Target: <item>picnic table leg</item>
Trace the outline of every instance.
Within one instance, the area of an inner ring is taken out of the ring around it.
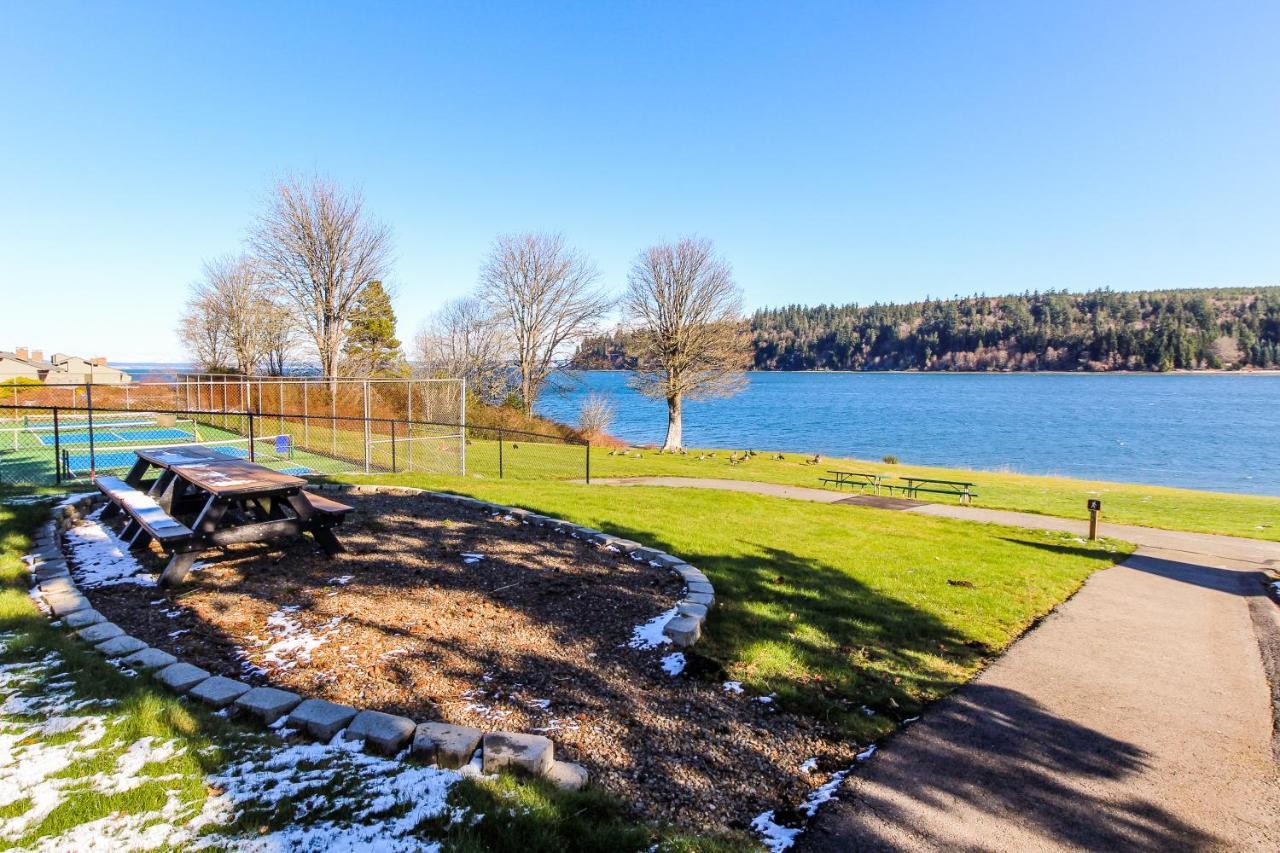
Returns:
[[[306,530],[310,531],[313,537],[329,557],[347,551],[332,531],[326,526],[316,523],[312,507],[305,497],[300,492],[287,496],[287,501],[299,518]]]
[[[184,550],[173,553],[160,578],[159,583],[161,587],[170,587],[181,583],[189,573],[195,561],[198,552],[193,550],[189,551]]]

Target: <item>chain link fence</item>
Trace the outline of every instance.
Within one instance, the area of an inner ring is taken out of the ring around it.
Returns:
[[[160,398],[130,397],[130,408],[99,404],[101,385],[87,389],[93,406],[0,403],[0,485],[41,486],[90,481],[97,474],[119,474],[133,465],[135,448],[200,444],[235,458],[246,459],[286,473],[304,477],[390,473],[412,473],[492,479],[590,479],[590,443],[548,434],[464,425],[458,422],[376,415],[350,416],[337,406],[291,410],[285,405],[260,411],[248,395],[260,393],[242,383],[247,412],[224,408],[138,407],[142,401],[157,402]],[[395,394],[361,387],[358,404],[370,411],[386,412],[395,405]],[[201,393],[233,393],[234,384],[210,384]],[[303,388],[293,402],[306,401],[312,392]],[[281,383],[273,388],[282,395],[293,386]],[[428,394],[415,397],[424,408],[430,401]],[[195,389],[179,384],[182,394]],[[409,404],[408,394],[398,402]]]

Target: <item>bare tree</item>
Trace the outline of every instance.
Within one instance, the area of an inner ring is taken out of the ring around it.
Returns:
[[[507,336],[503,327],[494,317],[486,304],[475,297],[455,300],[445,305],[422,326],[415,340],[416,358],[429,374],[465,378],[469,389],[486,402],[500,403],[510,391],[512,372],[505,355],[509,349]]]
[[[479,294],[508,333],[518,374],[520,398],[525,408],[530,411],[555,367],[555,360],[572,341],[591,333],[611,306],[611,300],[596,287],[598,273],[593,263],[583,255],[567,247],[561,234],[525,234],[499,236],[480,272]]]
[[[206,372],[224,372],[228,370],[230,353],[224,315],[213,298],[199,286],[195,285],[181,316],[178,331],[179,338],[194,361]]]
[[[668,426],[663,450],[674,450],[682,448],[682,409],[684,400],[733,395],[745,385],[745,370],[750,364],[751,350],[742,319],[741,291],[735,283],[729,264],[715,254],[710,240],[684,238],[675,243],[657,244],[644,251],[633,264],[624,301],[625,310],[633,326],[638,362],[632,385],[645,394],[668,402]]]
[[[585,436],[592,437],[600,437],[605,435],[612,424],[616,414],[616,407],[613,401],[609,396],[596,392],[592,392],[584,399],[579,412],[578,430]]]
[[[266,281],[254,259],[244,255],[237,256],[227,255],[206,262],[204,266],[204,279],[196,287],[197,291],[207,297],[212,309],[221,313],[227,346],[237,371],[244,375],[254,374],[265,353],[263,314],[272,304]]]
[[[288,363],[298,348],[298,334],[292,313],[287,306],[278,301],[268,300],[263,307],[260,321],[261,325],[262,355],[264,372],[271,376],[283,376]]]
[[[288,176],[277,183],[250,241],[257,256],[288,301],[314,345],[324,374],[332,377],[338,374],[345,329],[360,293],[370,282],[385,279],[390,264],[391,240],[389,229],[365,215],[363,198],[358,192],[345,191],[328,178]]]

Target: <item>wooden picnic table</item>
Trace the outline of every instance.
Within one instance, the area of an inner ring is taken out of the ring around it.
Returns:
[[[921,492],[958,495],[962,504],[969,504],[972,498],[977,496],[975,489],[976,483],[972,482],[906,476],[900,478],[905,481],[906,485],[900,487],[907,497],[914,497]]]
[[[873,472],[857,472],[829,469],[827,473],[835,476],[819,478],[820,482],[830,483],[838,489],[845,485],[856,486],[861,490],[871,487],[875,494],[879,494],[884,480],[892,477],[892,474]]]
[[[112,502],[103,512],[104,519],[123,511],[132,519],[122,535],[134,550],[155,540],[172,555],[160,580],[163,585],[179,584],[189,571],[197,553],[209,547],[240,543],[283,541],[309,531],[329,556],[344,550],[332,530],[352,508],[302,490],[307,481],[197,445],[135,449],[137,460],[123,481],[113,477],[98,477],[95,483]],[[145,479],[152,468],[159,472],[153,481]]]

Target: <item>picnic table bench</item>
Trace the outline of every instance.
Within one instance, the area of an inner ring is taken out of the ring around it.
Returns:
[[[108,519],[122,512],[130,517],[122,536],[132,551],[156,541],[171,557],[159,581],[166,586],[180,583],[189,572],[197,553],[209,547],[251,542],[274,542],[295,538],[308,531],[329,556],[345,550],[331,529],[341,524],[353,507],[304,491],[305,480],[198,446],[136,449],[137,461],[123,480],[115,477],[96,477],[95,484],[110,502],[102,514]],[[152,467],[160,471],[153,481],[145,480]]]
[[[976,484],[972,482],[903,476],[905,485],[899,487],[906,497],[914,497],[921,492],[935,493],[947,495],[958,495],[962,504],[969,504],[972,498],[977,496],[975,489]]]
[[[838,470],[827,470],[827,474],[834,475],[830,477],[820,477],[819,482],[832,484],[839,490],[843,485],[855,486],[862,490],[871,487],[875,494],[879,494],[884,479],[893,475],[873,472],[857,472]]]

